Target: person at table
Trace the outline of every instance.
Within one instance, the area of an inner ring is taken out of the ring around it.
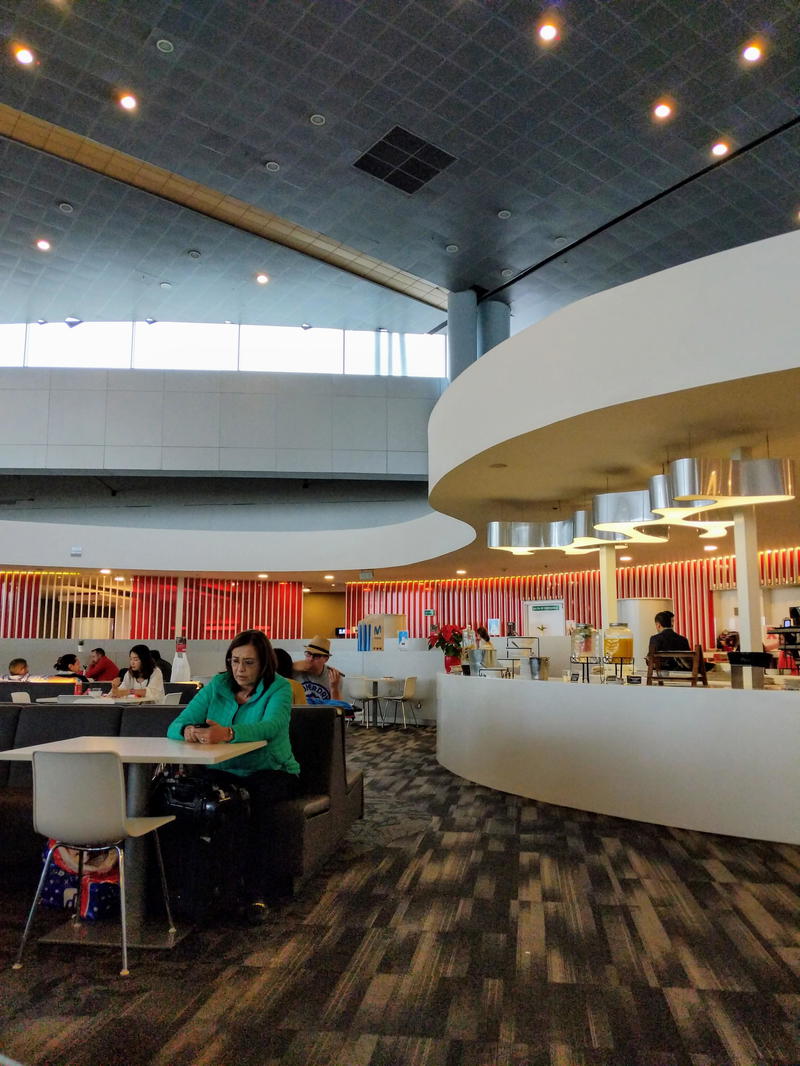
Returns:
[[[111,695],[115,697],[123,697],[131,694],[156,700],[162,700],[165,695],[163,679],[160,669],[155,665],[148,647],[142,644],[136,644],[129,651],[129,667],[122,679],[121,684],[118,678],[112,681]]]
[[[101,682],[113,682],[119,675],[119,668],[106,654],[104,648],[98,647],[90,651],[88,663],[84,674],[90,681]]]
[[[0,679],[7,681],[23,682],[30,680],[30,674],[27,661],[23,658],[18,657],[13,659],[9,662],[8,669],[8,673]]]
[[[307,701],[304,686],[298,681],[294,680],[293,675],[293,662],[288,651],[282,648],[273,648],[276,661],[276,670],[279,675],[287,679],[292,689],[293,699],[292,698],[293,705],[307,705]]]
[[[304,659],[293,663],[293,677],[303,685],[308,702],[327,702],[331,700],[342,701],[342,674],[336,669],[327,665],[330,657],[330,641],[316,634],[304,648]]]
[[[150,652],[155,664],[161,671],[164,682],[170,682],[172,673],[172,666],[168,661],[163,658],[158,650],[154,648],[150,648]]]
[[[225,670],[216,676],[195,695],[168,728],[166,736],[191,743],[208,744],[265,740],[266,746],[226,761],[223,769],[207,771],[209,777],[223,786],[233,783],[244,786],[250,794],[250,816],[247,828],[247,844],[242,849],[242,875],[245,891],[245,915],[252,924],[259,924],[266,920],[267,909],[263,896],[268,873],[264,845],[269,807],[293,794],[300,768],[293,754],[289,736],[292,690],[287,679],[277,674],[272,646],[262,631],[246,629],[232,641],[225,655]]]
[[[655,623],[657,632],[650,638],[648,650],[648,660],[652,653],[662,653],[674,651],[692,651],[688,639],[683,635],[676,632],[673,627],[674,613],[667,611],[662,611],[655,615]],[[691,662],[690,657],[675,657],[658,660],[657,665],[661,670],[686,670],[691,668]]]
[[[71,653],[65,653],[59,657],[54,665],[54,672],[47,680],[63,680],[67,679],[80,682],[84,684],[88,683],[88,678],[84,675],[82,665],[76,654]]]
[[[483,651],[483,666],[490,668],[496,667],[496,653],[487,629],[483,626],[476,627],[477,645],[478,649]]]

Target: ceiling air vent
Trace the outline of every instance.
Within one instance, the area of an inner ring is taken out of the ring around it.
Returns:
[[[414,193],[455,161],[455,157],[399,126],[395,126],[390,131],[363,154],[353,165],[357,168],[409,194]]]

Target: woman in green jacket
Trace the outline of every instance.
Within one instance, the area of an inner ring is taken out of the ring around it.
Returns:
[[[299,766],[292,753],[289,736],[292,690],[287,680],[276,673],[274,653],[269,641],[260,630],[245,630],[234,639],[226,652],[225,669],[198,692],[167,729],[168,737],[202,744],[265,740],[266,746],[226,762],[225,769],[209,771],[209,777],[224,786],[233,783],[246,787],[250,795],[251,812],[242,872],[247,896],[246,913],[249,920],[258,924],[266,919],[267,909],[263,896],[266,874],[264,855],[265,818],[269,807],[291,795],[299,772]]]

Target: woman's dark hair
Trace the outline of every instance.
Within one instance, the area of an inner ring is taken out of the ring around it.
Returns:
[[[130,648],[129,654],[135,654],[140,659],[140,668],[136,671],[130,670],[131,676],[138,680],[149,680],[157,666],[148,647],[143,644],[137,644]]]
[[[655,619],[655,623],[665,628],[671,628],[673,623],[674,613],[667,611],[663,611],[656,614]]]
[[[265,688],[271,686],[275,679],[276,669],[275,653],[270,642],[261,630],[249,629],[238,634],[231,643],[225,655],[225,663],[229,685],[234,692],[239,691],[240,687],[234,678],[231,666],[231,659],[233,651],[237,648],[247,645],[252,645],[256,650],[260,667],[256,684],[263,682]]]
[[[55,664],[54,669],[57,671],[69,671],[71,665],[77,661],[77,656],[72,653],[65,653],[58,658]]]
[[[486,628],[482,626],[478,626],[476,629],[476,633],[483,641],[488,642],[490,641],[490,637]]]
[[[276,672],[281,676],[287,678],[291,678],[293,674],[293,661],[289,652],[282,648],[273,648],[273,652],[276,662]]]

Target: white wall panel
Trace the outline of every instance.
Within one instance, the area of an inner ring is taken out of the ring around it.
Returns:
[[[0,444],[36,444],[45,443],[47,439],[48,411],[50,398],[49,394],[29,389],[8,390],[0,396]],[[25,373],[21,369],[18,374]]]
[[[220,444],[223,449],[255,447],[253,448],[276,448],[276,427],[275,422],[276,400],[275,395],[256,393],[221,394],[220,401]]]
[[[162,429],[162,441],[164,446],[217,447],[219,443],[220,399],[218,392],[209,393],[188,391],[177,396],[169,392],[165,393],[163,400]]]
[[[106,391],[61,391],[52,396],[49,413],[47,440],[49,445],[103,445],[105,440],[106,424]]]
[[[147,444],[151,446],[161,445],[163,398],[163,392],[136,392],[135,391],[108,392],[106,442],[110,445],[136,445]]]

